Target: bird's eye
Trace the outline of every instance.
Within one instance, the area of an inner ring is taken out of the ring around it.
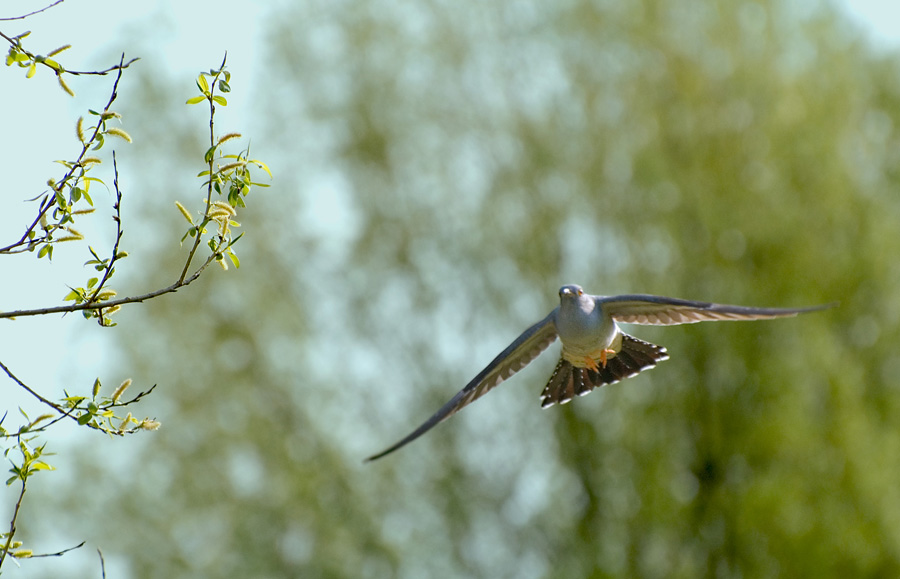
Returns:
[[[581,296],[582,294],[583,296],[583,292],[580,288],[578,291],[577,289],[577,295]]]

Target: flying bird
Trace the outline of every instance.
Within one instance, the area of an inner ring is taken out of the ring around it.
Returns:
[[[416,439],[525,367],[558,338],[562,341],[561,357],[541,395],[542,407],[566,403],[576,395],[581,396],[602,385],[615,383],[633,376],[669,358],[665,348],[623,333],[617,323],[649,325],[673,325],[712,321],[736,321],[781,318],[829,308],[837,304],[830,304],[801,308],[760,308],[692,301],[668,297],[640,294],[601,296],[586,294],[579,285],[565,285],[559,291],[560,305],[547,316],[526,330],[437,412],[406,437],[383,451],[370,457],[366,461],[375,460],[393,452]]]

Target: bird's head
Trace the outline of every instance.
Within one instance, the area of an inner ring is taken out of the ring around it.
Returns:
[[[576,300],[581,297],[584,293],[582,288],[578,285],[570,284],[572,285],[566,285],[561,287],[559,291],[559,296],[561,301],[570,300]]]

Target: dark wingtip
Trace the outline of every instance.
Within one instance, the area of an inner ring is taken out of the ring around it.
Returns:
[[[397,449],[395,448],[391,448],[386,450],[368,457],[363,460],[363,464],[367,464],[372,462],[387,455]]]
[[[416,433],[415,437],[411,436],[404,439],[392,446],[363,460],[364,464],[370,463],[374,461],[384,457],[392,453],[413,440],[415,438],[417,438],[420,433]]]

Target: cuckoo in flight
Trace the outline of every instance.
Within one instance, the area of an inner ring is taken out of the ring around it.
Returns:
[[[560,304],[549,315],[526,330],[448,402],[413,432],[392,446],[366,460],[372,460],[383,457],[416,439],[525,367],[558,338],[562,341],[561,358],[541,395],[542,407],[566,403],[576,395],[583,396],[595,388],[631,377],[669,357],[665,348],[636,338],[621,331],[617,323],[652,325],[672,325],[712,321],[774,319],[828,308],[836,304],[793,309],[748,307],[691,301],[674,298],[641,294],[610,296],[587,295],[579,285],[566,285],[559,290]]]

